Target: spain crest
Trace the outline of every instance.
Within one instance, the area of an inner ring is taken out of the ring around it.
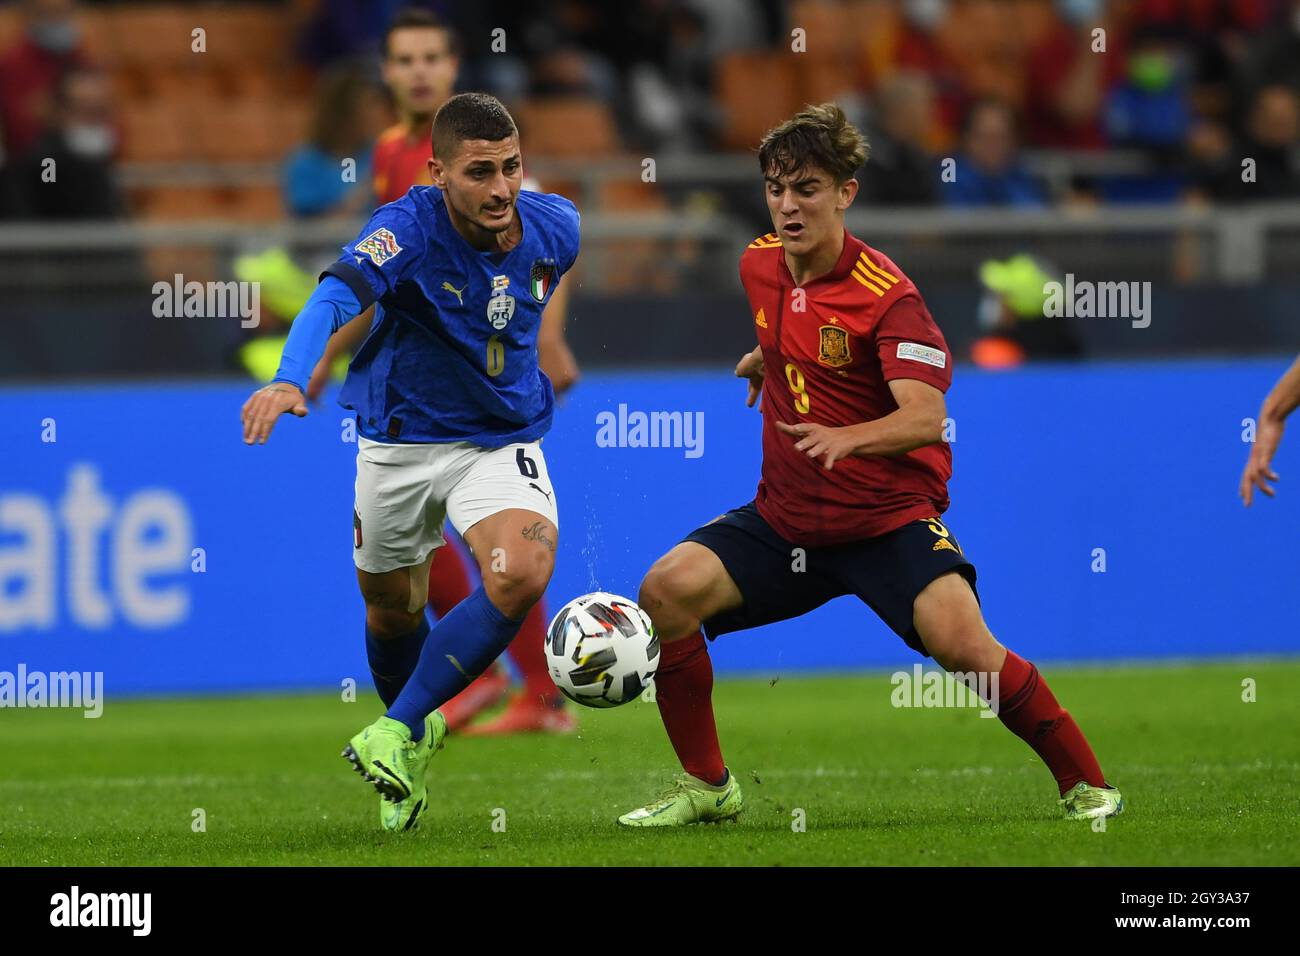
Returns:
[[[847,331],[843,328],[830,325],[824,325],[819,327],[820,341],[818,363],[832,367],[838,367],[850,364],[852,360],[849,345]]]
[[[539,302],[545,301],[555,282],[556,268],[554,260],[547,258],[545,259],[538,259],[533,262],[530,272],[530,291],[534,299]]]

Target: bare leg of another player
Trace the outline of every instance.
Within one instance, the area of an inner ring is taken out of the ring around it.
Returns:
[[[622,816],[619,822],[631,826],[677,825],[734,817],[742,807],[738,785],[722,759],[711,700],[713,674],[701,622],[741,606],[744,598],[717,555],[703,545],[688,541],[678,545],[653,566],[641,586],[638,603],[650,615],[662,642],[660,666],[655,678],[657,701],[667,734],[688,777],[659,800]],[[1000,721],[1033,749],[1053,773],[1063,798],[1077,787],[1109,790],[1089,745],[1071,715],[1062,708],[1035,667],[998,643],[985,625],[972,589],[958,573],[947,573],[933,580],[914,601],[914,624],[929,653],[949,671],[997,674],[997,705]],[[1108,815],[1118,809],[1098,806],[1097,813],[1070,813],[1074,816]]]

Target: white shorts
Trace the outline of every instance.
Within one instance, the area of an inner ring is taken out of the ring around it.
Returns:
[[[446,543],[441,529],[447,517],[462,535],[480,520],[505,509],[524,509],[538,513],[558,528],[558,513],[540,442],[517,443],[493,449],[462,442],[446,444],[394,444],[375,442],[359,435],[354,513],[354,557],[357,568],[374,574],[421,564],[433,550]]]

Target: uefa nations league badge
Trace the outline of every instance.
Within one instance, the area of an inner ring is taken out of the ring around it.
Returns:
[[[505,328],[513,316],[515,305],[515,298],[507,293],[509,282],[508,276],[500,275],[492,277],[492,293],[487,306],[487,316],[492,327],[499,331]]]

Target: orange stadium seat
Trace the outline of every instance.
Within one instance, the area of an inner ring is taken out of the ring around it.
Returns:
[[[581,98],[547,98],[527,101],[516,112],[524,139],[532,155],[595,157],[613,155],[619,150],[619,140],[612,117],[606,105],[596,100]]]
[[[124,107],[118,115],[123,131],[123,160],[137,162],[176,162],[194,158],[196,154],[186,117],[168,103],[135,103]]]
[[[279,128],[279,113],[272,104],[261,102],[229,102],[211,103],[195,118],[194,129],[200,158],[214,162],[252,162],[277,160],[294,144]]]
[[[0,53],[6,52],[19,41],[22,32],[20,11],[13,7],[0,8]]]
[[[765,131],[797,110],[800,105],[798,55],[788,53],[731,53],[719,61],[716,68],[715,87],[726,114],[726,124],[722,137],[724,145],[731,149],[749,149],[755,146]]]
[[[265,184],[240,187],[225,191],[226,216],[243,221],[263,222],[283,220],[286,216],[281,190],[277,185]]]
[[[275,63],[292,57],[294,46],[291,21],[282,10],[255,6],[231,7],[196,7],[195,19],[207,32],[207,51],[216,62],[246,64]]]
[[[192,32],[198,25],[196,10],[169,6],[152,5],[144,6],[130,5],[106,11],[104,36],[106,61],[111,64],[124,63],[145,63],[151,66],[164,65],[179,65],[204,54],[192,52]]]
[[[205,187],[175,186],[159,186],[132,190],[132,204],[143,218],[150,220],[172,221],[214,219],[225,218],[229,213],[230,200],[221,190]]]
[[[667,205],[656,183],[645,183],[637,180],[610,180],[601,184],[598,192],[600,210],[612,212],[629,212],[656,211],[665,209]]]

